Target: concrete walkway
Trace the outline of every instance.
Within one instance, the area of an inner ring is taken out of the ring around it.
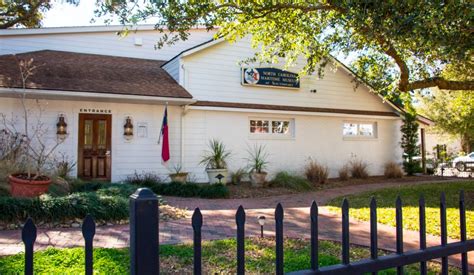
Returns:
[[[199,206],[203,215],[203,240],[219,239],[235,237],[235,211],[240,204],[245,207],[247,216],[246,231],[246,236],[256,236],[260,234],[260,230],[255,217],[264,214],[267,218],[264,233],[268,236],[274,235],[274,208],[279,201],[285,209],[284,228],[284,234],[289,237],[304,238],[310,238],[309,207],[312,201],[316,200],[319,205],[324,205],[327,201],[336,197],[389,187],[396,187],[406,185],[423,184],[428,182],[411,182],[409,183],[387,183],[351,186],[301,194],[286,195],[255,199],[212,200],[169,197],[164,198],[171,205],[191,209]],[[35,249],[39,250],[48,247],[75,247],[84,245],[80,230],[72,227],[67,229],[39,229]],[[192,242],[192,230],[190,218],[160,223],[160,244],[170,244],[188,242]],[[128,247],[129,243],[129,225],[124,225],[98,227],[94,241],[94,247],[109,247],[113,248]],[[341,241],[341,216],[330,212],[323,206],[320,209],[319,223],[320,239]],[[20,230],[0,231],[0,255],[10,255],[24,251]],[[369,246],[369,223],[350,219],[350,242],[357,245]],[[386,225],[378,224],[379,248],[395,252],[395,228]],[[419,245],[419,236],[417,231],[404,230],[404,250],[418,249]],[[427,235],[427,246],[440,245],[440,237]],[[450,257],[450,264],[460,266],[460,254]],[[469,257],[470,270],[474,270],[474,252],[470,252]],[[448,184],[452,180],[442,180]],[[451,238],[448,242],[455,242]],[[193,214],[190,209],[189,214]]]

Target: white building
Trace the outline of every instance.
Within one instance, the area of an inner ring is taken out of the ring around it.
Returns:
[[[327,67],[324,79],[318,79],[317,75],[304,76],[297,83],[292,73],[278,70],[278,65],[259,64],[240,65],[239,61],[252,56],[254,51],[246,39],[231,44],[220,40],[212,40],[213,34],[201,29],[193,30],[189,40],[158,50],[153,47],[160,34],[150,26],[140,26],[138,31],[122,38],[115,34],[120,27],[104,27],[82,27],[0,30],[0,113],[20,117],[18,94],[20,87],[17,60],[33,58],[35,64],[40,65],[33,76],[29,78],[26,91],[29,98],[38,99],[47,106],[43,119],[45,125],[50,125],[50,139],[55,139],[57,118],[63,114],[68,125],[68,136],[57,152],[65,153],[78,164],[73,175],[119,181],[136,171],[154,172],[166,176],[174,164],[181,163],[185,170],[191,173],[191,179],[201,182],[207,182],[205,166],[198,164],[210,138],[219,138],[233,153],[228,163],[230,172],[246,166],[247,148],[255,144],[264,144],[270,156],[268,171],[272,173],[282,170],[301,171],[309,156],[330,167],[330,177],[336,177],[339,169],[350,159],[356,157],[368,163],[371,175],[383,175],[383,166],[390,161],[401,162],[402,152],[400,148],[400,110],[371,91],[369,87],[361,85],[354,89],[354,76],[345,66]],[[168,103],[171,160],[166,166],[161,163],[161,147],[158,143],[164,109]],[[131,118],[135,133],[130,141],[124,138],[124,125],[127,118]],[[260,85],[245,84],[244,72],[258,73]],[[298,67],[288,70],[298,72]]]

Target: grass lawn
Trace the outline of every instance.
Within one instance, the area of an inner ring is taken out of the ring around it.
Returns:
[[[49,249],[35,253],[35,273],[40,274],[76,274],[83,273],[84,257],[83,248],[63,249]],[[236,274],[236,241],[232,239],[203,242],[203,274]],[[274,273],[275,254],[274,249],[274,240],[267,238],[263,239],[253,238],[246,240],[246,269],[248,273],[262,273],[269,274]],[[161,272],[165,274],[192,274],[193,258],[193,251],[191,243],[182,245],[162,245],[160,249],[161,265]],[[129,270],[129,253],[127,249],[99,249],[94,249],[94,265],[95,273],[102,274],[127,274]],[[286,239],[284,259],[285,272],[295,271],[310,268],[310,248],[307,240]],[[339,244],[327,241],[320,241],[320,256],[319,261],[321,266],[331,265],[339,262],[341,248]],[[23,254],[0,258],[0,274],[23,274]],[[369,257],[370,253],[367,248],[351,247],[351,261]],[[440,265],[436,263],[429,263],[430,274],[438,274]],[[406,267],[406,274],[418,274],[418,264]],[[378,274],[396,274],[395,270],[389,270]],[[452,269],[449,274],[460,274],[459,269]],[[385,253],[381,250],[380,255]]]
[[[426,184],[415,186],[403,186],[399,188],[390,188],[348,196],[351,217],[361,220],[368,221],[370,217],[370,210],[369,205],[372,195],[376,198],[378,207],[377,216],[379,223],[395,226],[395,202],[397,195],[400,195],[403,203],[403,228],[413,230],[419,230],[419,213],[418,202],[420,194],[424,196],[426,205],[426,223],[427,233],[434,235],[440,235],[440,215],[439,206],[441,193],[445,192],[446,196],[447,210],[447,226],[449,237],[460,239],[459,218],[459,190],[464,190],[465,194],[467,235],[468,238],[474,238],[474,181],[458,182]],[[328,206],[331,211],[340,212],[340,207],[343,197],[339,197],[328,202]]]

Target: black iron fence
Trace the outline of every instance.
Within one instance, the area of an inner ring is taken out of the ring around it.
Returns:
[[[466,233],[466,221],[464,192],[461,190],[459,200],[460,222],[460,241],[452,243],[447,243],[447,223],[445,194],[440,197],[441,246],[426,247],[425,203],[422,196],[419,201],[419,226],[420,246],[419,250],[404,251],[402,221],[402,201],[399,196],[396,201],[396,253],[385,256],[378,257],[377,214],[376,200],[372,199],[370,205],[370,246],[371,258],[350,262],[349,201],[344,199],[342,205],[342,255],[341,264],[322,267],[318,266],[318,205],[313,201],[310,210],[310,219],[311,233],[310,244],[311,269],[294,272],[291,274],[354,274],[371,273],[375,275],[378,271],[397,267],[397,274],[403,274],[404,266],[416,263],[420,263],[420,274],[427,274],[427,261],[441,258],[441,268],[442,274],[448,274],[448,256],[461,253],[461,266],[462,274],[468,274],[468,262],[467,253],[474,250],[474,240],[467,240]],[[140,188],[130,197],[130,274],[158,274],[160,269],[159,262],[159,225],[158,200],[155,194],[147,188]],[[277,204],[275,211],[275,249],[276,255],[275,274],[284,274],[284,247],[283,243],[284,211],[282,204]],[[237,274],[245,274],[245,228],[246,216],[244,208],[240,206],[235,214],[237,233]],[[201,229],[204,221],[201,212],[198,207],[194,212],[192,219],[194,250],[194,274],[202,274],[202,264]],[[84,220],[82,227],[82,232],[85,242],[85,271],[86,275],[93,274],[93,241],[95,233],[95,222],[91,216],[87,216]],[[28,219],[23,227],[22,238],[25,245],[25,274],[33,274],[33,249],[37,234],[36,227],[31,219]]]

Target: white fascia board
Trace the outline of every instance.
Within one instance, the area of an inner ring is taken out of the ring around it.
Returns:
[[[164,104],[175,105],[187,105],[197,102],[193,99],[150,96],[131,95],[121,94],[97,93],[86,92],[66,91],[31,89],[22,90],[24,89],[0,88],[0,97],[11,97],[15,98],[24,93],[27,98],[59,100],[86,101],[95,101],[117,103],[124,103],[147,104],[153,105],[156,104],[160,105]]]
[[[397,116],[386,116],[370,115],[348,114],[338,113],[316,112],[293,111],[271,110],[254,109],[246,108],[234,108],[222,107],[200,106],[193,106],[191,105],[186,107],[187,110],[196,110],[211,111],[234,112],[254,113],[273,114],[280,114],[292,116],[296,115],[309,116],[341,117],[358,118],[384,119],[391,120],[400,120],[401,118]]]
[[[78,33],[110,32],[116,32],[124,30],[125,28],[129,28],[130,32],[138,31],[142,31],[155,30],[155,24],[142,24],[140,25],[112,25],[90,26],[57,27],[35,28],[14,28],[10,29],[0,30],[0,36],[27,35],[57,34]],[[205,29],[205,26],[198,26],[192,29]]]

